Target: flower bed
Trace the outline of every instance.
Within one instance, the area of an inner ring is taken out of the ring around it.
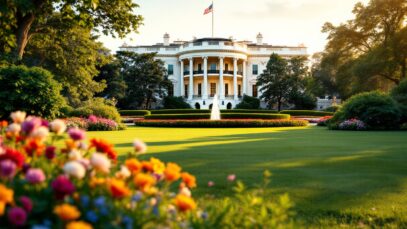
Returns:
[[[228,113],[224,114],[225,113],[221,114],[222,119],[289,119],[291,115],[283,114],[270,114],[242,113]],[[148,120],[153,119],[163,120],[164,119],[175,119],[179,120],[184,119],[208,119],[210,118],[210,114],[159,114],[155,115],[146,115],[144,118]]]
[[[199,208],[190,191],[197,186],[196,178],[174,163],[164,163],[157,159],[141,160],[137,159],[138,154],[146,152],[147,146],[140,139],[133,142],[134,150],[125,155],[122,162],[117,160],[118,156],[112,144],[102,139],[92,139],[88,142],[84,131],[77,128],[70,128],[65,136],[66,126],[64,120],[55,120],[49,123],[37,117],[26,117],[24,112],[16,112],[12,114],[13,123],[0,122],[0,225],[5,228],[78,228],[82,229],[103,228],[242,228],[248,225],[258,228],[265,227],[296,228],[290,217],[292,204],[287,195],[275,196],[267,195],[267,185],[271,175],[267,170],[264,174],[264,184],[259,190],[245,191],[244,186],[241,182],[237,182],[235,187],[236,197],[215,203],[205,202],[206,208]],[[227,182],[234,182],[236,176],[231,173],[227,178]],[[267,214],[257,214],[263,211]]]
[[[247,120],[243,119],[239,120],[240,119],[230,120],[221,120],[213,121],[205,119],[206,120],[139,120],[134,122],[136,126],[161,127],[198,127],[217,128],[224,127],[222,128],[249,127],[286,127],[307,126],[308,122],[304,120]]]
[[[327,126],[329,121],[333,116],[325,116],[321,118],[317,121],[317,125],[320,126]]]
[[[359,131],[366,130],[368,129],[366,125],[363,121],[356,119],[348,119],[350,120],[346,120],[338,124],[329,126],[331,129],[342,130],[355,130]]]
[[[123,127],[119,125],[119,124],[112,120],[98,117],[92,115],[88,117],[90,118],[82,118],[74,117],[65,119],[65,121],[68,127],[75,127],[86,130],[91,131],[111,131],[123,129]]]

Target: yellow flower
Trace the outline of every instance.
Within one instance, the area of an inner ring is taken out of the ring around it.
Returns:
[[[113,197],[118,198],[122,198],[130,195],[131,193],[131,191],[122,180],[116,179],[112,179],[108,184],[108,188]]]
[[[179,179],[181,175],[181,167],[174,163],[169,163],[168,162],[167,167],[164,172],[165,178],[167,181],[171,182],[175,181]]]
[[[63,204],[56,206],[54,209],[54,213],[61,219],[65,221],[75,220],[80,217],[81,213],[80,212],[76,207],[69,204]]]
[[[0,202],[0,216],[3,216],[4,215],[6,203],[4,202]]]
[[[174,204],[176,205],[179,210],[179,211],[184,212],[195,209],[196,208],[196,204],[194,200],[192,198],[185,195],[180,194],[176,196],[174,200]]]
[[[8,189],[7,187],[2,184],[0,184],[0,202],[2,202],[6,204],[8,203],[12,203],[13,202],[13,198],[14,192],[12,189]]]
[[[71,223],[67,224],[66,229],[93,229],[93,227],[89,224],[83,221],[75,221],[73,222],[69,222]]]
[[[91,177],[90,182],[89,180],[89,185],[91,188],[95,188],[96,186],[103,185],[106,183],[106,179],[105,178]]]
[[[142,190],[145,191],[154,185],[156,181],[154,177],[153,176],[149,174],[139,173],[139,175],[138,173],[134,179],[135,184]]]
[[[153,169],[156,174],[163,174],[165,168],[165,164],[158,159],[157,159],[153,157],[150,160],[150,161],[153,165]]]

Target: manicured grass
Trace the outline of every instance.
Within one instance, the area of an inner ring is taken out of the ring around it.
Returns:
[[[142,138],[149,146],[149,154],[144,157],[154,156],[163,160],[177,162],[186,170],[197,176],[199,188],[193,193],[200,196],[207,192],[219,197],[232,194],[231,187],[226,180],[227,175],[233,173],[250,187],[261,182],[263,170],[268,169],[273,173],[271,188],[276,194],[287,192],[296,204],[297,217],[309,225],[318,227],[332,225],[336,227],[349,224],[356,226],[362,222],[380,226],[390,224],[407,226],[407,131],[375,132],[331,131],[321,127],[212,129],[186,128],[160,128],[132,127],[125,131],[111,132],[89,132],[90,137],[103,137],[113,142],[121,153],[131,150],[132,138]],[[206,187],[208,181],[214,181],[216,185],[210,188]]]

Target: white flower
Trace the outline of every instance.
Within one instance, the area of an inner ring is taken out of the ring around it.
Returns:
[[[125,179],[131,176],[131,172],[129,170],[126,166],[122,165],[120,171],[116,172],[116,177],[119,178],[123,178]]]
[[[186,187],[182,187],[184,188],[181,188],[179,193],[186,196],[191,197],[191,191]]]
[[[75,150],[70,151],[68,155],[68,158],[71,160],[81,160],[83,157],[81,152],[77,150],[73,149]]]
[[[14,134],[12,135],[17,135],[21,130],[21,125],[16,123],[14,123],[10,124],[7,128],[7,132]]]
[[[76,161],[71,161],[67,163],[66,163],[63,168],[64,172],[68,175],[76,178],[81,179],[85,176],[86,171],[83,165],[80,163]]]
[[[145,153],[147,150],[147,146],[144,142],[139,139],[135,139],[133,142],[133,147],[134,145],[135,152],[140,153]]]
[[[110,161],[105,154],[99,153],[93,153],[90,159],[90,163],[95,170],[107,173],[109,172],[111,166],[111,162]]]
[[[65,132],[67,128],[67,127],[64,121],[59,119],[57,119],[55,120],[50,123],[50,127],[52,131],[59,135]]]
[[[31,136],[38,139],[42,141],[46,140],[47,136],[48,138],[49,132],[48,128],[44,127],[45,126],[40,126],[31,133]]]
[[[18,111],[14,112],[12,112],[10,116],[12,119],[14,123],[21,123],[25,120],[26,116],[26,112]]]

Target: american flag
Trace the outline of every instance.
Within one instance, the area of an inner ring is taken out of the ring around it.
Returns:
[[[204,15],[211,13],[213,10],[213,4],[211,4],[206,10],[205,8]]]

